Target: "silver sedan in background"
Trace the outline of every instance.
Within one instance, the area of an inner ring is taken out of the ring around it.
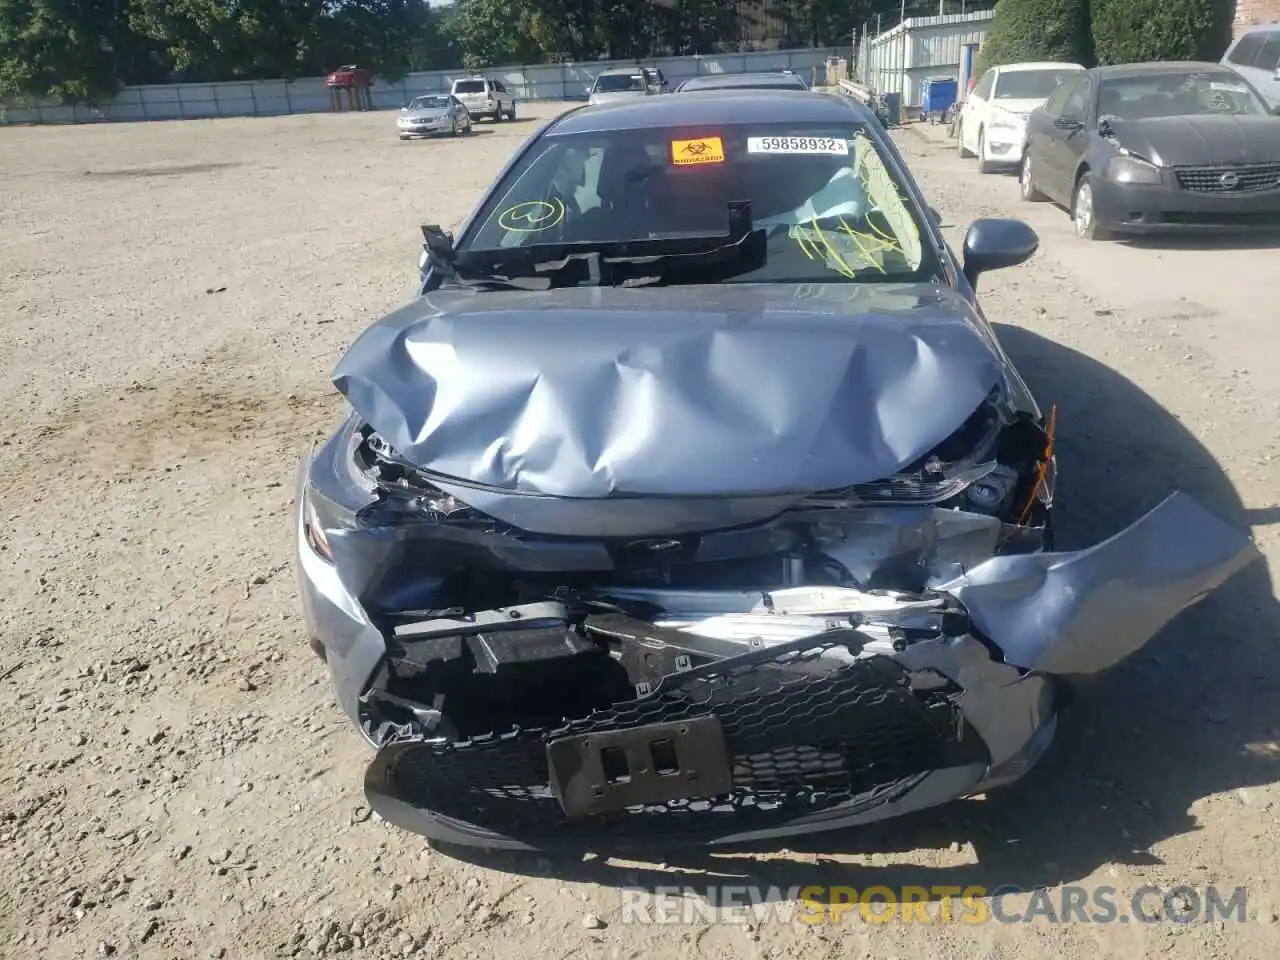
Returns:
[[[398,124],[400,140],[406,140],[420,136],[430,136],[445,133],[455,136],[459,133],[472,134],[472,119],[466,107],[455,97],[449,93],[420,95],[401,108]]]

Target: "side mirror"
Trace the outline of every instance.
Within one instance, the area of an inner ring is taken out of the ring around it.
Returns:
[[[457,256],[453,246],[453,234],[445,231],[438,225],[432,224],[421,227],[427,252],[434,258],[444,264],[451,264]]]
[[[975,286],[978,275],[989,271],[1018,265],[1028,260],[1037,251],[1039,242],[1037,234],[1023,221],[1011,219],[984,218],[976,220],[970,225],[963,242],[963,272],[970,285]]]

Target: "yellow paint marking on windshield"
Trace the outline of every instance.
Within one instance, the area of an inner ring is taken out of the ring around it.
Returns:
[[[806,257],[811,260],[815,258],[815,252],[810,241],[804,236],[804,228],[798,224],[794,224],[788,231],[789,238],[794,240]]]
[[[695,165],[725,162],[725,155],[722,139],[717,136],[686,140],[676,140],[671,142],[671,153],[673,165]]]
[[[498,225],[505,230],[516,232],[538,232],[551,229],[563,222],[566,212],[564,203],[557,197],[550,201],[528,201],[516,204],[504,210],[497,219]]]
[[[877,244],[878,248],[868,248],[866,241],[875,242],[875,238],[852,230],[842,216],[837,219],[842,229],[859,249],[864,259],[883,274],[887,272],[882,264],[875,258],[874,253],[883,251],[883,244]]]
[[[825,233],[819,225],[816,217],[811,217],[810,222],[821,243],[826,249],[828,253],[828,264],[839,273],[848,279],[856,279],[856,272],[847,262],[843,255],[832,246]]]
[[[874,206],[884,217],[895,236],[891,240],[885,238],[907,261],[911,269],[917,269],[922,261],[923,253],[920,235],[896,184],[870,139],[863,131],[855,134],[856,168],[859,178]],[[872,223],[873,230],[883,238],[883,232]]]

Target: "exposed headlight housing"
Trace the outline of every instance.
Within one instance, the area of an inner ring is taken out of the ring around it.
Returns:
[[[885,505],[931,505],[950,500],[966,492],[981,481],[987,485],[976,506],[991,498],[994,507],[998,507],[1017,482],[1016,473],[1009,477],[997,460],[997,442],[1007,419],[1002,405],[1003,385],[997,387],[962,425],[927,455],[894,476],[837,490],[812,495],[803,504],[810,507],[839,507]]]
[[[497,521],[431,484],[415,466],[401,457],[397,451],[368,425],[362,423],[352,434],[351,461],[355,471],[363,476],[376,497],[375,501],[360,511],[356,519],[372,522],[385,522],[393,516],[399,522],[418,522],[490,528],[501,526]]]

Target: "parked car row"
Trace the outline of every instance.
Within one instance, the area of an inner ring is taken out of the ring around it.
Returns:
[[[1191,229],[1280,229],[1280,100],[1270,98],[1239,66],[1246,62],[1271,77],[1280,76],[1280,23],[1246,33],[1236,41],[1220,63],[1184,61],[1123,64],[1086,69],[1075,63],[1021,63],[992,68],[979,79],[958,113],[955,132],[961,157],[976,157],[980,173],[1018,169],[1021,195],[1026,202],[1050,200],[1070,212],[1077,236],[1091,241],[1117,235]]]
[[[448,94],[425,94],[415,97],[401,108],[398,124],[399,135],[402,140],[446,134],[453,135],[472,133],[473,120],[487,118],[495,122],[516,119],[516,97],[500,80],[480,75],[455,79]],[[589,92],[589,103],[593,105],[667,93],[670,85],[659,68],[637,65],[605,69],[596,78]],[[734,88],[779,89],[809,89],[803,80],[791,70],[771,72],[708,75],[688,79],[681,83],[676,92]]]

